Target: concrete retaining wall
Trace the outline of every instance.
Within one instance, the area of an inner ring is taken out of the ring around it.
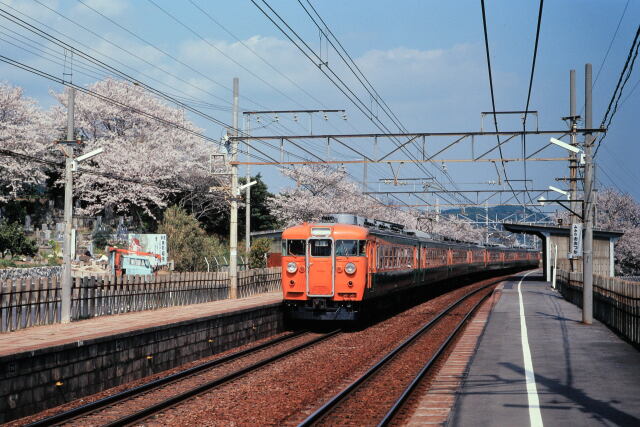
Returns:
[[[32,414],[54,406],[168,369],[260,339],[279,333],[284,329],[282,307],[278,304],[243,310],[131,332],[1,357],[0,362],[0,423]]]

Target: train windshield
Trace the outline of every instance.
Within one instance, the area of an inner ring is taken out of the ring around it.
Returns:
[[[329,239],[313,239],[309,241],[310,247],[310,252],[311,256],[316,257],[327,257],[332,255],[332,241]]]
[[[304,256],[305,254],[306,240],[287,240],[283,242],[283,255],[288,256]]]
[[[362,241],[354,240],[337,240],[336,243],[336,247],[335,251],[337,256],[365,256],[366,250],[366,240],[360,240]]]

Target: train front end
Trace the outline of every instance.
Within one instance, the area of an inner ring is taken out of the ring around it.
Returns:
[[[357,320],[368,280],[367,229],[359,226],[342,224],[305,224],[285,229],[282,234],[282,288],[285,305],[290,319],[335,321]]]

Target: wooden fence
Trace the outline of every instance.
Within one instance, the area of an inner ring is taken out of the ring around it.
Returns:
[[[623,280],[613,277],[594,275],[593,286],[594,295],[593,302],[593,309],[594,317],[602,322],[636,346],[640,346],[640,283]],[[558,270],[557,282],[559,290],[566,299],[582,308],[582,272],[576,272],[570,273],[562,270]]]
[[[169,275],[91,277],[73,278],[71,318],[77,320],[101,316],[208,302],[227,299],[229,294],[229,280],[227,272],[195,272],[191,273],[173,273]],[[0,332],[12,331],[32,326],[50,324],[60,322],[61,312],[61,295],[60,278],[55,276],[47,278],[12,279],[0,282]],[[238,296],[245,297],[279,289],[281,273],[279,267],[238,271]]]

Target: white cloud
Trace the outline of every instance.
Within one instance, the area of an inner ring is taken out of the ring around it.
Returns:
[[[126,10],[128,9],[129,5],[126,0],[83,0],[88,6],[109,17],[115,17],[122,14]],[[79,4],[75,7],[75,11],[81,13],[89,13],[93,14],[94,12],[89,10],[83,4]]]

